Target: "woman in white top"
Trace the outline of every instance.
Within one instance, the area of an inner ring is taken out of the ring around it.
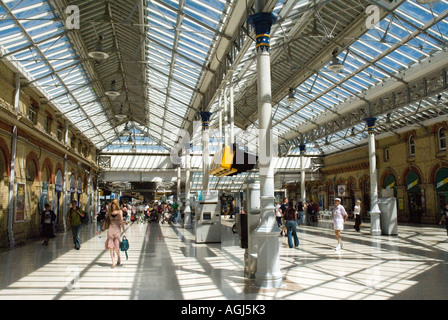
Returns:
[[[278,227],[281,228],[282,226],[282,213],[280,208],[281,208],[279,203],[276,203],[275,206],[275,212],[276,220],[278,224]]]
[[[338,241],[337,245],[336,250],[340,250],[343,246],[340,233],[344,228],[344,224],[346,220],[348,217],[348,215],[344,207],[340,204],[341,200],[340,198],[335,198],[335,205],[332,210],[335,235]]]
[[[361,202],[360,200],[356,200],[354,210],[354,214],[355,222],[354,229],[358,232],[360,231],[361,221],[361,217],[360,213],[361,207],[360,209]]]

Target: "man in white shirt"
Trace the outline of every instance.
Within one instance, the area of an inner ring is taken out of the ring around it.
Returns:
[[[335,205],[332,210],[333,214],[334,232],[338,242],[336,249],[337,251],[343,248],[343,244],[341,238],[341,232],[344,228],[344,224],[346,220],[348,217],[348,215],[345,209],[340,203],[341,203],[341,199],[339,198],[335,198]]]

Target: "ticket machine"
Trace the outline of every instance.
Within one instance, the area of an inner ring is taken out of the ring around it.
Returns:
[[[198,197],[196,202],[195,227],[195,239],[196,243],[221,243],[221,214],[219,199],[217,190],[211,190],[207,191],[198,192]]]

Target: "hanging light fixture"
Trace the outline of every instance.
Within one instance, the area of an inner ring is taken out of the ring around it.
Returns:
[[[127,115],[123,113],[123,105],[120,105],[120,109],[119,113],[114,116],[120,121],[122,121],[127,118]],[[127,129],[127,122],[126,125],[125,129]]]
[[[415,1],[419,4],[427,5],[431,5],[435,4],[435,5],[441,1],[439,0],[417,0]]]
[[[95,61],[99,63],[104,60],[109,58],[109,55],[103,51],[101,41],[102,43],[103,37],[104,36],[100,35],[95,50],[88,53],[89,57],[93,58]]]
[[[127,135],[126,134],[130,133],[130,131],[128,127],[128,122],[127,124],[126,122],[125,127],[122,132],[123,135]]]
[[[338,58],[337,57],[337,49],[335,49],[332,54],[333,55],[331,64],[330,65],[327,69],[333,72],[337,73],[343,70],[344,69],[344,65],[340,63]]]
[[[110,89],[104,93],[112,100],[113,100],[120,95],[120,92],[117,91],[115,87],[116,80],[112,80]]]
[[[132,143],[133,142],[132,135],[130,132],[129,135],[127,142]]]
[[[290,87],[288,97],[287,96],[286,100],[291,106],[296,100],[295,95],[294,93],[294,90],[295,89],[291,88]]]

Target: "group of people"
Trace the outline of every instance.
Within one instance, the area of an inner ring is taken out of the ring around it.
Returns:
[[[125,237],[125,223],[126,217],[117,199],[115,199],[108,205],[107,203],[103,203],[97,216],[97,228],[96,233],[99,238],[101,237],[101,232],[107,230],[107,238],[105,244],[105,249],[110,251],[112,263],[112,268],[115,268],[116,266],[121,264],[120,249],[120,244],[122,237]],[[77,202],[73,200],[67,217],[67,221],[70,225],[72,231],[74,244],[76,250],[79,250],[81,246],[81,228],[82,224],[81,219],[86,215],[77,206]],[[115,253],[117,255],[117,259],[115,262]]]
[[[276,203],[275,211],[275,215],[279,228],[281,228],[281,235],[286,234],[288,238],[288,244],[290,248],[297,247],[299,246],[299,240],[297,232],[297,224],[303,224],[304,212],[306,211],[308,215],[313,214],[317,214],[318,209],[315,209],[315,204],[311,202],[304,204],[301,202],[295,205],[293,201],[289,201],[286,197],[282,204]],[[341,203],[341,198],[335,198],[332,210],[334,232],[337,240],[337,245],[335,249],[338,251],[342,249],[344,245],[341,237],[341,233],[344,229],[344,225],[348,217],[348,215],[344,207]],[[355,204],[354,211],[355,224],[354,229],[358,232],[360,231],[361,221],[361,201],[357,200]]]
[[[299,241],[297,233],[297,224],[298,216],[296,208],[293,201],[289,202],[287,197],[282,204],[276,203],[275,206],[275,214],[278,226],[281,230],[281,236],[286,232],[288,239],[288,244],[290,248],[293,248],[293,238],[294,240],[294,247],[299,247]]]
[[[70,226],[72,231],[74,244],[76,250],[79,250],[81,241],[80,238],[81,231],[82,221],[86,214],[79,208],[76,200],[73,200],[70,205],[69,212],[67,216],[67,222]],[[44,239],[42,245],[48,246],[49,242],[49,239],[54,237],[54,226],[56,219],[56,214],[51,208],[50,204],[46,203],[43,210],[41,215],[42,235]]]
[[[120,245],[121,237],[125,236],[125,223],[127,214],[127,206],[121,208],[117,198],[111,202],[109,207],[105,202],[102,206],[97,216],[97,230],[96,232],[99,237],[102,231],[107,230],[107,238],[105,244],[105,248],[110,251],[112,262],[112,268],[121,263],[120,252]],[[286,231],[288,239],[288,244],[290,248],[299,247],[299,240],[297,232],[297,224],[303,223],[303,214],[309,204],[304,206],[302,203],[295,204],[286,198],[282,204],[276,203],[275,211],[275,215],[279,228]],[[67,221],[72,231],[74,246],[75,250],[79,250],[81,246],[81,233],[82,219],[87,214],[78,208],[77,200],[73,200],[67,216]],[[332,210],[334,231],[337,241],[336,251],[341,250],[344,246],[341,236],[348,215],[343,205],[340,198],[335,198]],[[177,221],[179,205],[176,203],[171,204],[152,202],[144,207],[144,213],[149,216],[151,212],[155,212],[162,217],[162,223],[168,219],[169,215],[173,215],[175,224]],[[54,237],[54,223],[56,219],[56,214],[50,209],[50,204],[46,203],[41,218],[43,236],[44,240],[43,245],[47,246],[50,238]],[[356,200],[354,210],[354,217],[355,221],[354,228],[359,233],[361,224],[361,200]],[[442,211],[442,217],[439,224],[445,221],[448,235],[448,203]],[[117,261],[115,264],[115,254],[117,254]]]

